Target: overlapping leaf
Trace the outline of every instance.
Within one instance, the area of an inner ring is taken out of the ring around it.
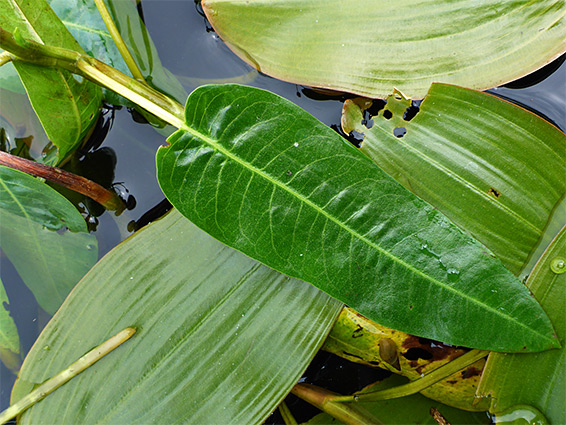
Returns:
[[[290,82],[356,93],[369,97],[385,98],[396,87],[412,98],[423,98],[432,82],[440,82],[456,84],[478,89],[493,87],[520,77],[546,64],[566,50],[566,7],[563,1],[547,0],[487,0],[480,3],[474,0],[437,1],[407,0],[400,1],[378,0],[286,0],[202,0],[203,9],[214,28],[227,44],[244,60],[262,72]]]
[[[93,235],[88,234],[86,224],[83,218],[73,205],[62,196],[44,183],[24,173],[0,165],[0,246],[12,263],[43,309],[52,314],[57,310],[71,290],[97,260],[97,241]]]
[[[49,138],[58,148],[58,162],[75,149],[96,121],[101,104],[101,89],[94,84],[85,80],[77,79],[68,71],[52,68],[44,68],[15,61],[15,66],[27,92],[31,102]],[[17,31],[20,36],[49,45],[81,51],[80,47],[51,9],[45,0],[5,0],[0,3],[0,26],[11,32]]]
[[[557,346],[551,324],[527,290],[482,246],[463,233],[436,210],[403,188],[356,149],[327,127],[292,103],[263,90],[234,85],[200,87],[191,94],[186,105],[186,126],[169,138],[170,146],[161,148],[157,155],[158,178],[165,195],[191,221],[219,240],[288,275],[308,281],[382,325],[453,344],[497,350],[534,351]]]
[[[179,82],[162,64],[156,49],[137,10],[135,3],[119,0],[105,0],[114,21],[117,26],[124,41],[147,81],[150,85],[182,102],[186,99],[187,93]],[[49,0],[50,5],[83,48],[89,54],[128,75],[131,75],[111,37],[94,2],[90,0]],[[107,91],[105,96],[110,103],[123,103],[124,99],[117,96],[112,91]]]
[[[545,233],[551,233],[551,239],[566,220],[564,201],[566,194],[566,136],[560,130],[531,113],[490,95],[450,85],[434,84],[420,107],[420,111],[411,119],[411,112],[415,112],[414,106],[399,93],[389,97],[385,108],[363,126],[362,109],[357,101],[346,100],[341,124],[346,132],[354,130],[365,134],[361,150],[388,173],[410,190],[433,205],[492,250],[510,270],[517,274],[524,268]]]
[[[304,370],[322,343],[342,305],[310,285],[282,275],[215,241],[174,210],[168,216],[146,227],[105,256],[81,282],[43,332],[25,361],[11,399],[16,401],[34,385],[54,375],[91,348],[126,327],[137,326],[137,334],[121,347],[56,391],[23,415],[21,424],[143,424],[147,423],[244,424],[261,423],[285,396]]]
[[[559,350],[553,350],[543,353],[519,355],[492,353],[489,358],[483,373],[478,394],[492,396],[492,406],[490,410],[498,413],[520,404],[532,405],[545,414],[551,424],[566,423],[566,377],[564,373],[566,366],[566,351],[564,347]],[[566,340],[566,230],[563,229],[547,250],[527,280],[527,284],[553,321],[559,338],[563,345]]]

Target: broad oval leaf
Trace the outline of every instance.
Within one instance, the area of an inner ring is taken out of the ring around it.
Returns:
[[[445,82],[478,89],[493,87],[518,78],[546,64],[566,50],[566,9],[563,1],[548,0],[530,1],[487,0],[480,3],[475,0],[437,1],[407,0],[399,1],[379,0],[283,0],[202,0],[203,9],[214,28],[226,43],[244,60],[261,71],[280,79],[296,83],[356,93],[369,97],[384,98],[396,87],[412,98],[423,98],[432,82]]]
[[[518,355],[494,353],[490,354],[478,390],[478,394],[492,397],[491,412],[499,413],[519,404],[532,405],[543,413],[553,425],[566,423],[566,376],[564,372],[566,367],[566,348],[541,353]],[[551,244],[537,264],[528,279],[527,284],[553,321],[558,337],[563,345],[566,340],[566,229],[565,227]]]
[[[342,305],[310,285],[284,276],[217,242],[198,229],[176,211],[172,211],[168,216],[146,227],[107,254],[79,284],[42,333],[25,361],[12,394],[13,402],[28,392],[33,385],[53,376],[88,350],[126,327],[137,326],[137,333],[126,343],[24,413],[19,424],[136,424],[159,423],[260,424],[276,407],[300,377],[328,333]]]
[[[510,270],[517,275],[525,266],[548,228],[554,237],[566,219],[563,202],[566,192],[566,135],[544,120],[527,111],[491,95],[450,85],[434,84],[414,117],[407,116],[416,109],[400,92],[387,98],[387,104],[372,120],[372,125],[363,126],[361,102],[350,100],[346,101],[343,112],[342,124],[346,133],[354,130],[365,134],[361,150],[378,165],[407,188],[433,205],[495,253]],[[551,222],[559,222],[557,228]]]
[[[211,86],[200,87],[191,94],[186,104],[186,126],[170,137],[170,146],[160,148],[157,154],[158,180],[166,196],[189,219],[214,237],[277,270],[311,283],[382,325],[448,343],[494,350],[535,351],[557,346],[551,324],[540,307],[524,287],[489,252],[447,220],[442,214],[405,189],[332,130],[292,103],[266,91],[237,85]]]
[[[89,130],[96,122],[101,105],[101,89],[93,83],[74,76],[66,70],[42,67],[15,61],[14,65],[21,79],[33,106],[49,138],[58,149],[58,163],[78,146]],[[45,0],[5,0],[0,3],[0,26],[13,33],[16,29],[21,36],[42,43],[58,47],[63,47],[78,51],[82,49],[67,30]]]
[[[50,314],[54,314],[74,286],[96,262],[98,253],[96,238],[88,233],[86,224],[82,216],[68,200],[46,184],[22,172],[5,167],[0,165],[0,246],[34,295],[39,305]]]

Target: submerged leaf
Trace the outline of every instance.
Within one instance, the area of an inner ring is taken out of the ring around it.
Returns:
[[[552,0],[486,0],[479,3],[475,0],[405,0],[401,1],[379,0],[216,0],[202,0],[203,9],[215,30],[237,55],[261,72],[295,83],[355,93],[365,96],[384,98],[396,87],[413,98],[423,98],[432,82],[444,82],[480,89],[497,86],[525,75],[546,64],[566,50],[565,2]]]
[[[17,373],[21,364],[20,345],[19,334],[13,319],[10,314],[9,305],[9,301],[2,281],[0,279],[0,359],[7,368]]]
[[[50,314],[55,313],[70,291],[97,260],[97,242],[95,237],[87,233],[86,223],[81,215],[72,204],[48,185],[24,173],[0,165],[0,241],[1,247],[35,297],[40,306]]]
[[[364,134],[361,150],[378,165],[407,188],[433,205],[495,253],[511,271],[517,274],[524,268],[545,233],[551,233],[551,239],[564,223],[566,218],[563,202],[566,194],[566,136],[558,129],[530,112],[490,95],[450,85],[434,84],[419,109],[400,93],[388,97],[386,106],[375,117],[366,117],[367,125],[362,124],[362,109],[357,102],[349,100],[345,103],[342,120],[343,129],[347,132],[354,130]]]
[[[558,346],[550,322],[524,286],[480,245],[461,231],[436,210],[398,184],[355,148],[330,129],[292,103],[264,90],[234,85],[200,87],[191,94],[186,104],[186,126],[169,138],[170,146],[160,148],[157,154],[158,180],[167,198],[191,221],[224,243],[288,275],[308,281],[373,320],[385,326],[452,344],[504,351],[536,351]]]
[[[42,333],[25,361],[12,395],[13,402],[25,395],[35,384],[46,380],[94,346],[125,327],[134,326],[138,329],[135,337],[23,414],[20,424],[132,424],[161,423],[260,424],[276,407],[299,378],[322,343],[342,305],[306,283],[284,276],[215,241],[173,210],[164,218],[147,226],[106,255],[80,283]]]
[[[58,163],[78,146],[89,130],[96,122],[101,105],[101,89],[93,83],[74,76],[66,70],[42,67],[16,61],[14,65],[23,83],[32,104],[49,138],[58,148]],[[45,0],[5,0],[0,3],[0,26],[13,33],[17,30],[20,36],[49,45],[66,48],[82,52],[80,47]]]
[[[489,356],[478,391],[479,395],[488,395],[492,397],[491,412],[500,413],[519,404],[532,405],[543,413],[553,425],[566,423],[566,376],[564,372],[566,367],[566,350],[564,346],[559,350],[554,350],[543,353],[517,355],[493,353]],[[527,284],[553,321],[558,337],[563,345],[566,340],[566,229],[563,229],[549,247],[540,260],[527,280]]]
[[[134,2],[120,0],[106,0],[111,15],[126,45],[140,68],[145,79],[150,85],[182,102],[186,99],[187,94],[180,82],[162,65],[157,51],[138,12]],[[128,75],[130,73],[105,25],[95,4],[92,0],[49,0],[50,5],[71,33],[86,52],[90,55]],[[126,100],[109,90],[105,90],[105,97],[108,102],[115,104],[123,104]]]

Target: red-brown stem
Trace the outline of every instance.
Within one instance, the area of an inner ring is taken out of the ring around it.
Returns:
[[[116,211],[117,214],[121,213],[125,207],[124,202],[119,198],[117,194],[88,179],[66,171],[59,168],[50,166],[25,159],[0,151],[0,164],[35,176],[40,177],[82,194],[90,198],[99,203],[108,210]]]

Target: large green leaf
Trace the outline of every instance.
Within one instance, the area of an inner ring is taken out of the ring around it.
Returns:
[[[496,86],[524,75],[546,64],[566,50],[566,8],[563,1],[547,0],[487,0],[479,3],[475,0],[405,0],[401,1],[379,0],[226,0],[202,0],[203,9],[216,31],[239,56],[260,71],[284,80],[296,83],[356,93],[369,97],[386,97],[395,86],[413,98],[423,98],[432,82],[444,82],[480,89]]]
[[[87,233],[86,223],[74,206],[56,191],[44,183],[22,172],[5,167],[0,165],[0,246],[15,267],[25,283],[31,290],[39,304],[45,310],[53,315],[71,290],[97,260],[97,242],[95,237]]]
[[[566,367],[566,351],[564,347],[559,350],[554,350],[543,353],[515,355],[494,353],[490,355],[482,376],[478,393],[484,395],[489,395],[493,398],[491,411],[502,412],[515,405],[522,404],[531,405],[540,410],[552,424],[562,424],[566,423]],[[527,280],[527,284],[553,321],[557,334],[563,345],[566,340],[566,229],[563,229],[549,247]]]
[[[130,1],[116,0],[105,1],[125,43],[141,70],[143,75],[150,85],[182,102],[186,99],[187,94],[180,82],[162,65],[157,51],[138,13],[135,3]],[[125,74],[130,75],[129,71],[106,27],[95,4],[92,0],[49,0],[50,5],[82,47],[88,54],[116,68]],[[124,103],[124,99],[110,91],[106,91],[106,99],[113,103]]]
[[[18,331],[9,310],[9,300],[6,293],[3,282],[0,279],[0,360],[10,369],[17,372],[21,364],[20,351],[20,343]]]
[[[58,148],[59,161],[75,149],[96,121],[101,104],[101,89],[93,83],[73,76],[70,72],[59,69],[40,67],[16,61],[15,66],[27,92],[31,102],[48,136]],[[2,0],[0,4],[0,26],[13,33],[17,30],[22,37],[57,47],[63,47],[82,52],[80,47],[49,6],[45,0]]]
[[[507,351],[534,351],[557,346],[550,323],[539,306],[524,287],[493,256],[434,209],[398,184],[355,148],[330,129],[291,102],[263,90],[234,85],[200,87],[190,95],[186,107],[186,126],[169,138],[170,146],[160,148],[157,154],[158,180],[167,198],[190,220],[219,240],[288,275],[308,281],[382,325],[453,344]]]
[[[560,222],[558,228],[551,228],[552,238],[566,221],[566,210],[562,204],[566,193],[566,136],[558,129],[531,113],[490,95],[450,85],[434,84],[415,117],[407,122],[407,109],[411,107],[411,102],[399,93],[389,97],[386,105],[372,121],[373,126],[362,124],[363,114],[358,102],[349,100],[345,104],[342,123],[345,131],[355,130],[366,135],[360,149],[384,170],[411,191],[429,202],[492,250],[511,271],[517,274],[523,269],[551,222]]]
[[[342,305],[307,283],[286,277],[215,241],[173,210],[169,215],[141,230],[102,259],[76,288],[40,336],[24,363],[13,393],[13,402],[25,394],[33,383],[39,383],[54,375],[91,348],[129,325],[137,327],[137,334],[123,346],[56,391],[23,415],[21,424],[144,424],[148,423],[243,424],[261,423],[285,396],[300,376],[322,343]]]

